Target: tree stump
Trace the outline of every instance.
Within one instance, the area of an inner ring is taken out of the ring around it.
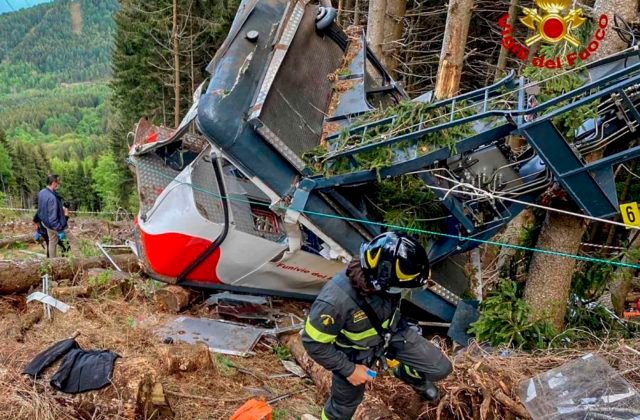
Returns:
[[[214,364],[208,346],[203,342],[199,342],[195,344],[177,344],[167,345],[161,349],[160,354],[167,372],[171,374],[181,372],[188,372],[214,369]]]
[[[154,300],[165,310],[172,313],[177,313],[187,307],[194,297],[194,293],[190,290],[176,285],[169,285],[156,291],[154,295]]]
[[[115,365],[112,386],[100,391],[103,396],[107,397],[113,394],[113,398],[121,402],[120,414],[124,417],[132,420],[137,418],[152,419],[162,419],[173,418],[173,413],[164,393],[163,385],[160,381],[160,376],[154,366],[157,365],[156,361],[142,357],[118,359]]]

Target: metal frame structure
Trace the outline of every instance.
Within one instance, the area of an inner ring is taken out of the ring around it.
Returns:
[[[393,116],[361,124],[369,111],[409,99],[367,47],[363,32],[346,34],[335,25],[316,27],[318,7],[305,0],[243,0],[228,36],[207,68],[212,77],[205,92],[194,104],[177,132],[154,145],[134,147],[131,159],[143,161],[143,153],[157,153],[170,162],[173,150],[168,146],[179,140],[192,120],[215,152],[261,192],[261,200],[270,204],[287,241],[260,242],[273,250],[254,263],[249,254],[242,263],[240,243],[248,243],[254,233],[238,230],[234,220],[241,212],[232,206],[228,237],[214,243],[223,227],[190,208],[198,203],[180,183],[171,183],[152,205],[161,212],[151,222],[140,217],[140,230],[160,237],[173,228],[181,241],[196,236],[202,240],[193,252],[207,251],[202,259],[224,275],[208,282],[181,275],[184,284],[277,294],[296,294],[296,285],[306,274],[298,272],[284,288],[272,287],[278,276],[288,276],[278,265],[283,252],[301,264],[322,259],[319,252],[311,256],[303,250],[304,237],[311,237],[322,243],[333,260],[346,260],[356,253],[361,243],[382,231],[380,225],[367,223],[368,212],[349,195],[353,188],[393,177],[414,174],[435,190],[449,214],[443,237],[434,240],[428,252],[434,265],[478,245],[470,239],[488,240],[529,203],[534,203],[551,182],[558,182],[588,216],[606,218],[618,213],[613,166],[640,156],[640,146],[613,148],[609,146],[630,138],[640,124],[640,62],[637,48],[586,67],[603,76],[549,101],[530,107],[526,92],[531,87],[512,73],[493,85],[431,104],[431,94],[415,98],[443,117],[436,122],[430,120],[385,138],[346,148],[337,146],[343,135],[364,137],[365,131],[393,123]],[[394,162],[378,170],[358,170],[335,176],[313,175],[305,166],[300,153],[318,145],[322,136],[330,148],[322,162],[328,165],[339,159],[355,161],[359,154],[403,144],[413,148],[422,138],[462,125],[472,127],[473,134],[457,141],[454,148],[435,148],[421,156],[415,149],[395,155]],[[495,157],[489,176],[496,188],[492,197],[464,197],[462,190],[474,191],[463,181],[452,182],[453,176],[449,166],[468,157],[489,160]],[[411,303],[442,320],[451,322],[459,299],[440,286],[429,290],[412,292]],[[555,117],[598,102],[599,117],[590,122],[571,145],[554,125]],[[506,159],[502,148],[508,136],[520,136],[527,140],[528,149],[513,159]],[[329,111],[332,88],[326,74],[337,71],[342,62],[344,72],[334,74],[338,81],[346,84],[334,109]],[[607,147],[608,155],[589,163],[585,159],[586,152]],[[192,163],[175,177],[191,181]],[[193,214],[192,220],[167,221],[161,217],[174,217]],[[618,71],[602,72],[603,66],[618,65]],[[262,275],[273,281],[268,287],[261,287]],[[457,116],[462,108],[473,111],[472,115]],[[334,127],[328,136],[321,135],[329,123]],[[504,182],[493,179],[498,172],[506,177]],[[519,202],[503,201],[501,197],[517,197]],[[182,214],[168,206],[182,206]],[[299,293],[308,296],[310,286]],[[324,264],[327,271],[336,265]],[[252,263],[261,267],[250,271]]]

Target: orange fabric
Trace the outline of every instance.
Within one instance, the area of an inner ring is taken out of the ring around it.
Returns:
[[[248,401],[244,404],[231,416],[230,420],[272,420],[272,408],[263,400],[257,400],[253,399]]]

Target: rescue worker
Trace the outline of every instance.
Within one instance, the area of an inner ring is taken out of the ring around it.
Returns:
[[[427,401],[438,400],[438,392],[433,382],[442,379],[452,372],[451,362],[439,349],[421,336],[416,327],[411,327],[399,312],[399,294],[391,293],[390,288],[412,288],[424,286],[429,279],[430,272],[428,258],[425,250],[416,240],[404,234],[389,232],[380,235],[361,246],[359,258],[354,258],[345,271],[339,273],[324,286],[310,310],[302,336],[303,344],[310,357],[333,374],[331,394],[322,412],[322,419],[339,420],[351,418],[364,397],[365,385],[375,377],[375,364],[379,363],[385,368],[387,360],[393,360],[397,364],[393,372],[397,377],[410,385]]]

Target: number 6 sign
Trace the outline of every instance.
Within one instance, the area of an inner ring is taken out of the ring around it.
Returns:
[[[640,227],[640,210],[637,203],[629,203],[620,205],[621,216],[623,220],[626,225]]]

